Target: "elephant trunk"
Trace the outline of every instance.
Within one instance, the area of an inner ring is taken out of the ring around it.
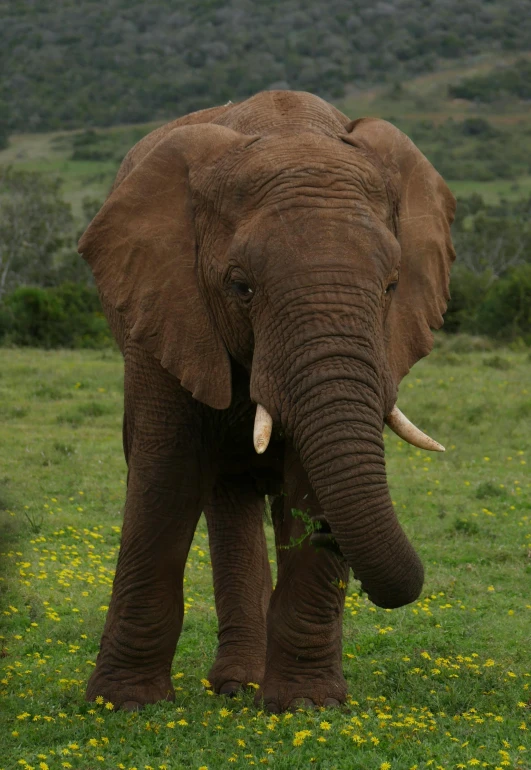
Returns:
[[[396,393],[385,368],[379,305],[375,297],[354,287],[336,286],[323,290],[326,279],[322,277],[316,290],[293,290],[284,294],[286,313],[278,306],[267,327],[267,337],[257,336],[251,381],[251,397],[281,423],[298,454],[337,544],[370,598],[377,605],[390,608],[410,603],[418,597],[423,583],[423,566],[397,520],[390,497],[386,474],[382,432],[385,416],[394,404]]]
[[[309,391],[298,408],[293,433],[293,441],[339,548],[372,601],[379,606],[391,608],[410,603],[418,597],[423,583],[423,566],[397,520],[390,497],[386,475],[382,431],[383,419],[363,392],[356,391],[351,380],[334,381],[334,389],[343,394],[339,400],[326,399],[321,385],[315,392]]]

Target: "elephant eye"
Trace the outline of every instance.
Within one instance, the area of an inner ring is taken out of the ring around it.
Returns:
[[[395,290],[397,286],[398,282],[398,280],[392,281],[394,282],[389,283],[385,291],[385,293],[386,295]]]
[[[395,270],[389,282],[385,291],[386,295],[395,290],[397,286],[399,278],[399,275],[398,270]]]
[[[231,284],[231,289],[241,298],[248,301],[252,298],[254,292],[252,288],[246,283],[242,281],[233,281]]]

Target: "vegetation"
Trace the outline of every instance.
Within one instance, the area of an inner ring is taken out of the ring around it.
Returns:
[[[483,53],[501,54],[528,50],[531,37],[531,17],[528,0],[447,0],[399,0],[371,3],[366,0],[313,0],[303,3],[297,0],[253,2],[249,0],[182,0],[177,4],[168,0],[154,0],[147,5],[143,0],[109,0],[105,3],[88,0],[42,0],[38,3],[3,0],[0,39],[0,98],[6,103],[9,131],[42,131],[91,126],[105,126],[172,117],[197,109],[245,97],[257,91],[273,87],[307,90],[337,100],[348,87],[386,81],[391,83],[438,69],[442,63]]]
[[[85,704],[83,690],[95,660],[117,557],[126,475],[121,446],[122,362],[113,352],[3,350],[0,378],[0,518],[5,537],[1,545],[0,718],[3,738],[0,767],[58,770],[119,767],[216,770],[225,766],[318,767],[340,770],[386,770],[390,768],[529,767],[531,672],[529,650],[531,548],[530,459],[531,366],[527,352],[493,351],[483,341],[462,337],[439,339],[436,350],[402,383],[399,402],[409,416],[448,446],[445,455],[431,455],[403,444],[393,435],[385,437],[393,504],[426,565],[426,584],[419,602],[392,612],[375,608],[352,582],[347,589],[343,662],[350,694],[344,709],[269,716],[252,706],[252,691],[231,701],[211,695],[205,678],[216,650],[216,627],[206,526],[200,523],[186,568],[185,622],[172,673],[178,698],[136,714],[114,712],[110,703]],[[271,560],[275,561],[270,524],[266,526]]]
[[[515,98],[529,101],[531,97],[531,61],[524,59],[520,59],[513,64],[497,68],[487,73],[464,78],[459,83],[449,86],[449,95],[455,98],[460,98],[489,104],[498,100]]]
[[[464,332],[487,335],[500,339],[520,339],[531,345],[531,197],[512,202],[506,201],[493,205],[486,203],[480,195],[474,194],[467,199],[459,199],[456,220],[453,227],[453,238],[459,258],[453,268],[451,276],[451,301],[445,319],[445,330],[451,332]]]
[[[63,283],[56,287],[45,289],[35,286],[21,286],[8,295],[0,312],[0,341],[5,344],[48,348],[92,348],[107,347],[113,344],[110,331],[102,311],[98,295],[95,287],[77,283]]]
[[[0,304],[6,292],[23,283],[46,285],[53,283],[57,270],[54,258],[60,255],[65,247],[71,244],[73,221],[70,206],[64,202],[60,193],[60,182],[56,179],[49,180],[39,174],[0,167]]]

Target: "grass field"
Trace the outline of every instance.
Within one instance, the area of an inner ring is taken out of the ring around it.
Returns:
[[[177,701],[149,707],[142,713],[114,713],[111,703],[86,704],[83,690],[95,660],[117,558],[126,471],[121,450],[122,366],[115,352],[3,350],[0,374],[0,512],[3,537],[1,549],[0,724],[0,768],[167,770],[259,766],[286,768],[311,767],[347,770],[405,770],[411,768],[531,768],[530,716],[531,678],[531,481],[530,476],[531,362],[528,352],[481,349],[470,353],[470,340],[441,340],[436,350],[402,384],[399,403],[409,416],[448,447],[444,455],[428,455],[387,436],[388,467],[393,499],[402,521],[425,563],[427,581],[420,601],[397,611],[378,610],[350,583],[344,627],[344,668],[351,694],[343,709],[269,716],[253,706],[252,692],[230,701],[212,695],[205,678],[215,652],[216,626],[206,530],[201,522],[187,563],[185,622],[173,669]]]

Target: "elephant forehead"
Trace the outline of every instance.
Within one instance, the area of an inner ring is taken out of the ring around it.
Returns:
[[[198,170],[195,181],[206,204],[217,209],[225,221],[246,218],[263,207],[289,212],[293,207],[355,210],[364,207],[369,208],[384,223],[390,216],[390,192],[385,178],[362,150],[346,145],[339,140],[312,133],[290,136],[269,136],[255,142],[241,151],[223,157],[214,168]]]

